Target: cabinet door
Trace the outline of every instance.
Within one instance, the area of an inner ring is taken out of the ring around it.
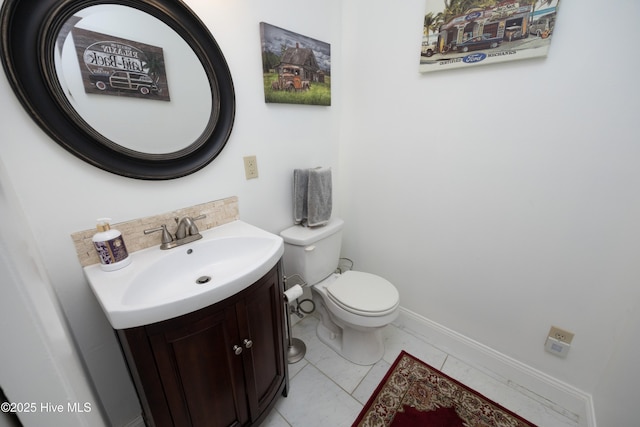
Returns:
[[[243,358],[245,369],[248,402],[249,402],[251,421],[254,422],[275,399],[277,393],[281,390],[286,373],[283,326],[283,313],[284,309],[281,285],[278,269],[274,268],[270,273],[265,276],[252,287],[252,291],[236,304],[237,315],[240,339],[245,347]]]
[[[239,345],[235,306],[231,305],[210,313],[196,321],[180,322],[164,329],[161,333],[149,335],[174,426],[205,426],[210,427],[225,426],[238,426],[246,424],[249,418],[247,408],[242,356],[235,353],[234,346]]]

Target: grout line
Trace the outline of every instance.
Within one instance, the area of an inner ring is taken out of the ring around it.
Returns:
[[[279,415],[289,427],[293,427],[293,426],[285,417],[285,416],[276,409],[274,408]]]
[[[359,387],[373,370],[374,366],[376,366],[379,361],[370,366],[366,373],[364,374],[360,380],[355,386],[350,394],[359,404],[361,402],[354,396],[353,395]],[[384,359],[379,359],[382,360]]]
[[[374,365],[371,365],[368,370],[355,388],[354,388],[353,392],[349,392],[349,391],[345,389],[328,375],[319,367],[314,364],[305,357],[304,359],[308,363],[298,373],[298,374],[308,366],[311,365],[325,377],[337,386],[348,395],[353,398],[356,402],[362,406],[359,400],[352,395],[360,384],[361,384],[364,379],[369,373]],[[332,349],[330,350],[334,352],[335,357],[343,357],[338,354]]]

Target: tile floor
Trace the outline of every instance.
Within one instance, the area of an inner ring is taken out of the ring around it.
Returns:
[[[313,316],[307,316],[293,327],[293,336],[304,341],[307,348],[305,359],[289,365],[290,379],[289,397],[279,399],[274,409],[262,425],[268,427],[350,427],[364,405],[402,349],[406,351],[461,382],[473,388],[493,400],[541,427],[578,427],[577,422],[570,420],[527,396],[446,354],[407,331],[390,324],[383,331],[385,342],[385,354],[382,360],[371,366],[359,366],[345,360],[317,338],[315,331],[318,320]]]

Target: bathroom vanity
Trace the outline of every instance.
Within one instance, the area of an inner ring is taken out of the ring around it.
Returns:
[[[283,331],[283,292],[279,264],[259,280],[236,295],[198,311],[162,322],[117,331],[134,382],[143,408],[147,426],[249,426],[261,421],[281,394],[287,395],[288,377],[285,359],[285,337]]]
[[[119,271],[103,272],[99,265],[86,266],[84,271],[91,287],[118,337],[143,409],[146,424],[151,427],[180,426],[249,426],[258,424],[264,419],[280,395],[288,393],[288,368],[286,358],[284,288],[281,259],[283,252],[283,238],[238,220],[202,232],[202,238],[164,251],[157,246],[131,253],[132,263]]]

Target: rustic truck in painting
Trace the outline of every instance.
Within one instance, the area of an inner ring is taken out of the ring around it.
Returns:
[[[294,66],[285,67],[279,68],[277,80],[272,83],[272,89],[292,91],[297,90],[308,90],[311,84],[310,80],[303,78],[304,74],[304,70],[300,67]]]
[[[275,67],[278,75],[276,80],[272,82],[271,88],[275,90],[297,91],[308,90],[311,86],[311,82],[324,82],[324,74],[319,67],[315,55],[311,49],[307,48],[300,48],[297,43],[295,48],[287,48],[283,54],[279,64]]]

